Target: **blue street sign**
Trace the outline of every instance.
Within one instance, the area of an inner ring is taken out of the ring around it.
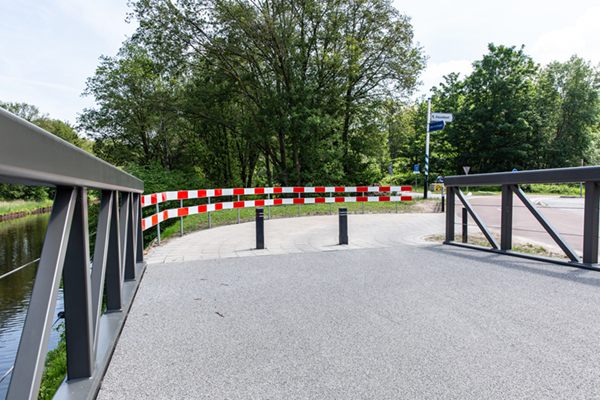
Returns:
[[[433,122],[429,124],[429,131],[431,132],[441,130],[443,130],[445,126],[445,121],[439,121],[437,122]]]

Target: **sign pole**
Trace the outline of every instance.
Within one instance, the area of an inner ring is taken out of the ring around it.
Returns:
[[[429,150],[430,132],[429,127],[431,120],[431,98],[428,98],[427,122],[426,144],[425,165],[425,172],[424,199],[427,199],[428,191],[428,185],[429,163]]]

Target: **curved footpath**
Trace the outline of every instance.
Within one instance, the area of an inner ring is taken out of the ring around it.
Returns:
[[[148,264],[210,259],[310,252],[332,251],[390,247],[400,243],[411,244],[422,244],[421,237],[433,234],[443,234],[445,230],[445,214],[352,214],[348,216],[349,246],[338,246],[339,219],[337,215],[265,220],[265,250],[256,250],[255,222],[234,225],[230,225],[189,234],[153,249],[145,258]]]
[[[556,398],[583,399],[600,397],[600,273],[421,241],[418,236],[443,232],[443,214],[350,215],[349,246],[337,246],[337,217],[312,217],[265,221],[267,251],[254,251],[254,223],[223,227],[188,235],[153,251],[97,399],[495,399]]]

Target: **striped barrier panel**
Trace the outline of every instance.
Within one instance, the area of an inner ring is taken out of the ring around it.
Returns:
[[[251,200],[216,203],[178,208],[161,211],[142,220],[142,230],[146,230],[168,219],[227,209],[245,208],[267,206],[303,204],[366,202],[379,202],[412,201],[412,196],[370,196],[348,197],[284,198],[275,199]],[[261,188],[239,189],[220,189],[166,192],[143,196],[142,207],[161,203],[167,201],[221,196],[290,193],[319,193],[364,192],[397,192],[412,191],[412,187],[408,186],[400,187],[337,187],[315,188],[311,187],[305,188]]]
[[[301,193],[349,193],[372,192],[399,192],[412,191],[412,186],[391,186],[387,187],[375,186],[369,187],[285,187],[263,188],[214,189],[164,192],[142,196],[142,207],[158,204],[166,201],[212,197],[239,195],[255,195],[278,194]]]

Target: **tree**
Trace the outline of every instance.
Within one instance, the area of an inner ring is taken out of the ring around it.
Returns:
[[[538,81],[538,107],[543,113],[547,145],[544,152],[545,167],[554,168],[576,166],[593,151],[592,145],[597,141],[598,127],[600,120],[600,75],[598,69],[592,67],[590,63],[574,55],[570,60],[564,63],[552,62],[541,71]]]
[[[383,151],[384,138],[381,125],[373,113],[385,96],[408,94],[415,85],[418,74],[424,65],[424,58],[412,42],[412,28],[407,17],[399,14],[387,0],[301,1],[238,1],[211,0],[207,2],[183,0],[174,3],[166,0],[147,0],[134,3],[134,14],[141,24],[134,39],[171,63],[185,69],[199,82],[209,82],[210,89],[222,89],[228,95],[231,103],[226,109],[236,109],[234,116],[216,111],[206,103],[191,107],[197,116],[242,140],[249,152],[238,163],[251,176],[260,155],[268,174],[284,185],[323,182],[332,183],[331,179],[344,179],[349,183],[372,178],[373,157]]]

